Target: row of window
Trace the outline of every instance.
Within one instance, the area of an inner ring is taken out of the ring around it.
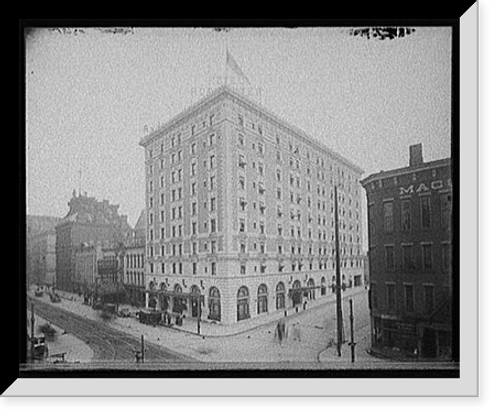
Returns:
[[[127,254],[125,260],[126,268],[143,268],[144,266],[144,254]]]
[[[144,287],[144,272],[132,272],[128,271],[130,272],[126,272],[126,283],[131,284]]]
[[[183,129],[180,130],[182,131],[175,134],[171,134],[169,143],[171,148],[173,149],[180,146],[182,141],[182,132],[185,130]],[[213,126],[215,121],[215,115],[211,113],[208,117],[202,120],[199,128],[204,129],[208,126]],[[196,124],[191,124],[190,129],[190,135],[194,136],[196,132],[197,126]],[[162,155],[165,151],[166,147],[164,146],[167,144],[162,141],[160,144],[160,152]],[[153,150],[151,147],[149,150],[149,158],[153,158]]]
[[[420,246],[421,256],[420,260],[421,264],[421,269],[425,271],[430,271],[439,267],[440,265],[442,272],[449,272],[451,268],[451,243],[441,243],[440,264],[433,260],[434,248],[436,246],[431,243],[422,243]],[[401,262],[399,266],[405,271],[417,270],[416,256],[414,250],[416,246],[410,244],[401,244],[399,250]],[[396,271],[397,267],[396,262],[396,249],[394,245],[385,245],[385,269],[388,271]],[[375,247],[370,250],[370,259],[374,261],[375,251]]]
[[[402,199],[400,202],[400,226],[399,230],[406,233],[415,227],[415,218],[414,214],[415,208],[411,199]],[[439,220],[441,228],[447,230],[450,228],[451,222],[452,200],[451,193],[441,193],[439,196]],[[419,197],[419,214],[420,228],[424,230],[431,230],[432,223],[431,196],[427,195]],[[396,227],[395,224],[394,201],[388,201],[383,203],[383,227],[385,232],[394,232]],[[374,228],[375,224],[373,210],[373,205],[369,205],[370,228]]]
[[[418,287],[423,295],[423,304],[420,310],[427,314],[432,314],[436,308],[435,299],[435,286],[431,284],[425,284]],[[403,297],[401,309],[402,307],[406,313],[411,314],[416,312],[415,304],[416,298],[415,294],[417,286],[413,284],[403,284]],[[386,303],[385,309],[390,312],[396,312],[398,308],[397,289],[396,284],[392,283],[385,283]],[[376,309],[380,308],[379,305],[378,293],[382,291],[378,289],[378,284],[371,284],[370,289],[371,298],[370,299],[372,308]]]
[[[315,161],[317,166],[324,169],[326,165],[324,158],[319,156],[314,156],[306,147],[305,158],[309,161]],[[300,158],[301,156],[300,146],[289,141],[288,146],[288,150],[291,154]],[[245,128],[245,118],[240,114],[238,114],[238,125]],[[244,133],[238,133],[238,143],[242,146],[244,146]],[[351,176],[348,172],[346,177],[344,172],[344,171],[339,168],[338,170],[343,179],[345,175],[347,180],[351,181]],[[280,146],[282,142],[281,137],[277,132],[275,138],[276,142],[276,146]],[[257,130],[260,136],[264,136],[263,128],[261,124],[257,124]],[[252,121],[251,125],[252,129],[256,130],[256,125]],[[334,172],[333,171],[333,166],[334,165],[330,164],[330,171]]]
[[[208,221],[203,223],[203,230],[199,231],[197,221],[192,221],[191,226],[191,234],[194,235],[201,233],[217,233],[217,222],[215,218],[213,218]],[[171,225],[171,238],[178,238],[183,237],[184,229],[183,223],[178,225]],[[165,227],[161,227],[158,231],[158,239],[163,240],[167,239],[167,232]],[[152,241],[154,240],[154,230],[150,228],[149,235],[149,240]],[[181,219],[182,215],[178,218]]]
[[[334,269],[335,265],[334,261],[322,260],[317,261],[317,268],[316,270],[311,260],[306,262],[299,260],[288,262],[280,261],[277,266],[277,272],[282,273],[286,272],[286,267],[289,266],[291,272],[300,272],[309,269],[309,271]],[[185,263],[176,261],[171,263],[162,262],[157,264],[157,272],[154,271],[155,263],[149,263],[149,273],[167,274],[167,267],[169,264],[171,268],[170,273],[177,275],[187,274],[183,270]],[[205,267],[204,272],[199,272],[199,262],[190,262],[191,270],[190,274],[194,275],[203,274],[217,275],[217,266],[216,262],[210,262],[209,267]],[[359,259],[346,259],[341,262],[341,267],[346,268],[359,268],[363,267],[363,262]],[[262,262],[258,264],[254,264],[254,272],[267,273],[267,262]],[[245,276],[248,272],[247,268],[247,262],[240,262],[240,274]]]

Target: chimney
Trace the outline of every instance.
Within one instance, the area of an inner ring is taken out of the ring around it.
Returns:
[[[419,144],[411,145],[409,149],[410,153],[410,165],[411,167],[420,165],[424,164],[423,163],[422,144],[420,142]]]

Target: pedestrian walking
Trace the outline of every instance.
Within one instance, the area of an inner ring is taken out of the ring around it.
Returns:
[[[300,324],[301,323],[297,322],[293,324],[292,334],[292,338],[294,341],[296,340],[300,342],[301,340],[301,335]]]
[[[277,340],[280,345],[282,344],[282,338],[283,340],[281,324],[279,321],[276,327],[276,334]]]

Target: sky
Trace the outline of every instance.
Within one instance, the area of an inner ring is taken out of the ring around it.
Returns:
[[[224,77],[227,48],[251,83],[246,85],[255,101],[340,154],[364,170],[363,176],[408,165],[410,144],[422,143],[425,162],[451,156],[451,27],[417,27],[414,32],[402,38],[382,40],[351,36],[345,28],[233,28],[228,33],[206,28],[126,28],[40,29],[26,33],[26,198],[28,214],[65,217],[73,189],[118,205],[120,213],[128,216],[129,224],[134,225],[145,204],[144,150],[138,143],[150,129],[166,122],[202,97],[210,87],[214,88]]]

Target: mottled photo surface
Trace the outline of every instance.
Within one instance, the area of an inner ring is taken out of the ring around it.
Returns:
[[[254,27],[250,28],[44,27],[25,30],[26,166],[26,307],[26,356],[19,368],[26,373],[90,371],[208,373],[266,371],[278,374],[327,374],[361,371],[441,371],[459,373],[454,297],[459,273],[454,268],[454,129],[452,92],[453,30],[451,26]]]

